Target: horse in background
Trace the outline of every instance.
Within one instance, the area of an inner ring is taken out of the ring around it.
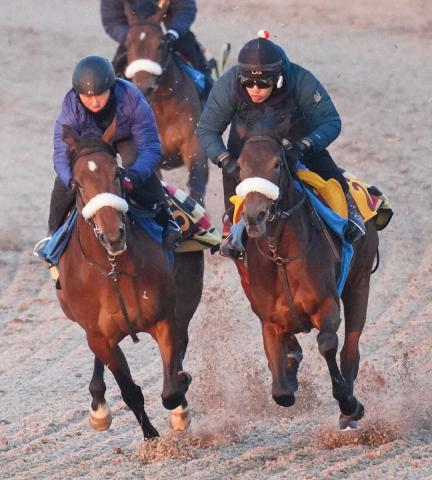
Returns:
[[[64,127],[64,138],[69,147],[73,168],[73,178],[77,188],[77,210],[79,214],[68,245],[60,259],[59,270],[60,289],[57,293],[62,308],[66,316],[77,323],[85,330],[88,344],[95,356],[93,377],[89,387],[92,397],[89,422],[97,430],[107,429],[111,422],[111,414],[104,396],[106,388],[103,377],[104,364],[111,370],[119,386],[123,399],[136,417],[147,440],[159,435],[144,410],[144,399],[140,387],[134,383],[125,357],[118,343],[129,334],[137,342],[137,332],[147,332],[157,341],[163,364],[163,379],[162,402],[165,408],[174,410],[170,421],[176,428],[185,429],[190,422],[185,395],[192,377],[183,370],[182,364],[188,342],[188,324],[200,301],[203,282],[203,252],[175,255],[173,272],[171,271],[163,247],[127,217],[128,204],[124,199],[114,149],[100,138],[90,135],[76,137],[70,128]]]
[[[192,197],[203,205],[208,175],[208,162],[194,132],[201,114],[201,102],[195,83],[177,64],[172,53],[164,42],[164,28],[162,20],[170,1],[162,0],[149,10],[148,2],[134,2],[133,6],[126,0],[124,0],[124,8],[130,27],[126,42],[127,54],[127,64],[125,72],[119,72],[134,82],[143,93],[151,105],[155,115],[161,140],[163,153],[160,167],[164,169],[174,169],[184,164],[188,171],[188,188]]]
[[[371,273],[378,246],[378,235],[374,219],[366,223],[366,235],[357,242],[348,277],[340,297],[337,290],[337,280],[341,265],[339,239],[332,234],[318,217],[304,190],[295,185],[295,165],[288,165],[283,146],[284,126],[263,122],[253,128],[237,125],[243,144],[239,160],[241,182],[236,190],[244,198],[243,217],[248,235],[246,250],[247,266],[240,260],[236,261],[242,284],[253,310],[261,320],[265,351],[272,376],[272,395],[275,403],[286,407],[294,404],[298,387],[297,372],[303,356],[296,334],[310,331],[313,327],[319,331],[317,338],[319,351],[326,361],[332,384],[333,395],[340,405],[340,429],[356,428],[364,413],[364,406],[354,395],[354,384],[359,368],[359,341],[366,319]],[[341,322],[340,298],[344,307],[345,333],[344,344],[340,354],[340,369],[336,359],[338,344],[337,331]]]

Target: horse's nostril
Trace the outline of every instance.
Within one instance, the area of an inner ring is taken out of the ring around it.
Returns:
[[[267,213],[266,211],[262,211],[258,213],[257,218],[257,222],[261,223],[262,222],[265,220]]]

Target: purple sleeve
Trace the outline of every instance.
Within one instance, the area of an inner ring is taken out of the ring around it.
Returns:
[[[68,125],[73,129],[76,134],[80,134],[79,126],[71,113],[70,104],[66,96],[62,104],[62,108],[56,119],[54,131],[54,148],[53,155],[54,169],[57,174],[63,183],[68,187],[71,179],[72,179],[72,169],[69,156],[67,144],[63,140],[63,125]]]
[[[181,0],[175,1],[175,0],[171,2],[170,8],[171,18],[168,28],[172,29],[178,32],[179,35],[182,35],[189,31],[196,17],[197,9],[195,0]]]
[[[161,146],[155,119],[153,112],[143,95],[137,90],[133,92],[134,98],[134,104],[132,118],[131,130],[138,152],[138,158],[129,168],[138,172],[140,176],[143,180],[147,179],[154,171],[160,162],[161,156]]]
[[[102,22],[105,32],[114,40],[120,44],[124,44],[127,35],[129,31],[129,27],[127,19],[124,13],[122,2],[119,0],[101,0],[100,10]]]

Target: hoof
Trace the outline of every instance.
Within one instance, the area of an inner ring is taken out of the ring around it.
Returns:
[[[178,431],[183,431],[189,428],[191,421],[191,417],[190,412],[188,406],[184,407],[180,405],[171,412],[170,417],[170,421],[169,421],[171,429]]]
[[[353,420],[341,414],[340,418],[339,419],[339,427],[340,431],[343,431],[358,430],[362,427],[360,427],[360,422],[357,420]]]
[[[107,403],[104,403],[99,406],[97,410],[93,410],[90,406],[89,413],[89,422],[92,428],[97,431],[103,431],[107,430],[110,426],[112,422],[112,417],[111,412]]]
[[[352,414],[348,415],[341,413],[339,420],[339,427],[341,431],[350,430],[356,430],[360,428],[359,420],[364,417],[364,407],[360,401],[356,400],[357,404],[355,409]]]
[[[279,395],[277,396],[273,395],[273,399],[277,404],[281,406],[286,407],[292,406],[295,402],[295,398],[294,394],[290,394],[286,395]]]

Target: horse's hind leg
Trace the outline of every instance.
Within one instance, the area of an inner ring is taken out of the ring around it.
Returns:
[[[187,330],[179,325],[174,319],[163,319],[154,324],[149,331],[158,344],[162,360],[164,381],[163,380],[162,402],[164,407],[170,411],[181,405],[186,405],[186,401],[185,394],[191,381],[191,375],[182,370],[182,355],[187,344]]]
[[[112,372],[120,388],[123,400],[133,412],[137,419],[142,429],[145,439],[150,439],[159,436],[158,432],[151,423],[144,409],[144,398],[140,387],[133,382],[127,362],[122,351],[118,345],[110,349],[108,341],[102,337],[92,337],[87,335],[88,345],[95,354]]]
[[[110,427],[112,420],[111,412],[108,404],[105,399],[106,386],[104,380],[104,364],[95,355],[93,373],[91,381],[90,380],[89,390],[92,396],[92,401],[89,413],[89,421],[92,428],[97,431],[102,431],[106,430]]]

